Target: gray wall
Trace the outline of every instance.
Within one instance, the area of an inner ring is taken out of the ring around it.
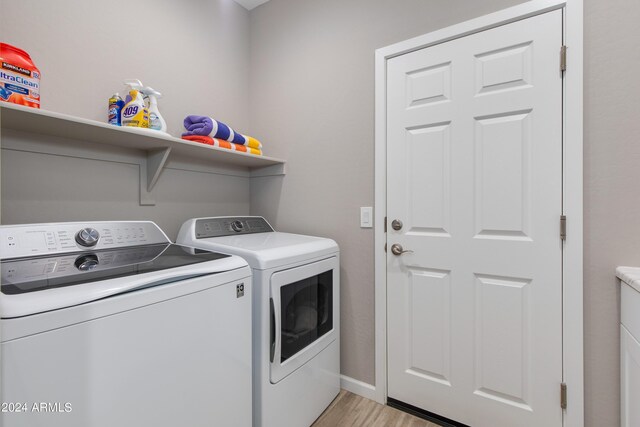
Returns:
[[[182,130],[182,120],[186,114],[210,114],[242,131],[248,128],[248,114],[246,106],[249,100],[248,84],[249,58],[249,12],[232,0],[192,0],[170,1],[138,0],[134,2],[123,0],[95,1],[60,0],[47,1],[33,0],[0,0],[0,40],[28,51],[41,73],[41,108],[96,120],[106,120],[108,98],[115,92],[125,94],[124,79],[137,78],[163,93],[159,106],[171,134],[178,135]]]
[[[374,49],[516,4],[518,0],[467,1],[405,0],[272,0],[251,12],[251,131],[269,142],[270,154],[287,159],[287,175],[283,178],[267,178],[253,181],[251,191],[251,213],[266,215],[281,230],[329,236],[339,243],[341,250],[342,276],[341,307],[341,361],[343,374],[374,385],[374,293],[373,230],[359,228],[359,206],[373,206],[374,184],[373,156],[374,140]]]
[[[18,1],[0,0],[0,40],[27,50],[42,73],[41,88],[42,108],[106,122],[108,97],[117,91],[124,95],[123,79],[136,78],[162,92],[164,97],[158,102],[171,134],[178,136],[182,130],[182,120],[186,114],[209,114],[246,132],[248,127],[249,12],[232,0],[130,1],[123,0],[93,1],[56,0],[52,1],[24,0]],[[92,160],[6,149],[8,139],[35,143],[41,138],[35,135],[2,132],[2,222],[9,223],[118,219],[153,219],[173,238],[184,219],[196,216],[244,214],[249,213],[249,179],[213,173],[188,172],[171,163],[163,172],[154,190],[157,206],[140,206],[138,202],[138,171],[141,153],[133,150],[117,150],[103,146],[94,148],[105,159],[117,151],[118,161]],[[74,141],[59,141],[62,146],[73,146]]]
[[[106,152],[94,153],[99,160],[60,155],[54,149],[52,154],[36,153],[19,148],[28,143],[32,144],[47,140],[41,147],[44,152],[53,145],[76,147],[80,151],[82,143],[37,135],[5,130],[2,134],[2,143],[19,149],[2,149],[2,220],[4,224],[67,221],[108,220],[153,220],[172,238],[176,237],[180,224],[190,217],[217,215],[232,215],[249,212],[249,178],[201,172],[189,172],[170,166],[163,171],[154,190],[156,206],[139,206],[139,157],[134,152],[113,147]]]
[[[640,3],[636,0],[615,0],[609,1],[585,0],[585,85],[584,89],[585,111],[584,119],[585,151],[584,176],[585,192],[584,254],[585,328],[585,400],[587,426],[592,427],[619,425],[619,285],[612,273],[617,265],[640,266],[640,188],[637,169],[640,162],[640,121],[638,115],[638,104],[640,100],[640,26]]]

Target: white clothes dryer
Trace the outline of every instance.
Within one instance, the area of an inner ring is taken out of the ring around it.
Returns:
[[[339,248],[332,239],[277,232],[261,217],[212,217],[187,220],[181,227],[177,240],[180,244],[237,255],[245,259],[253,270],[254,291],[253,296],[253,362],[254,372],[253,405],[253,426],[258,427],[309,427],[338,394],[340,387],[339,297],[340,293],[339,264]]]
[[[250,426],[252,422],[251,311],[251,270],[242,258],[172,244],[158,226],[150,221],[11,225],[0,227],[1,289],[0,297],[1,331],[0,362],[3,409],[0,413],[0,425],[7,427],[85,427],[142,426],[167,427]]]

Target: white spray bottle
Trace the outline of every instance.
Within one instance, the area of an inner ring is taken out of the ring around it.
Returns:
[[[157,99],[162,97],[161,93],[157,91],[150,87],[144,87],[141,91],[148,100],[149,118],[149,128],[152,129],[161,131],[166,133],[167,129],[167,125],[164,119],[160,113],[158,108]]]
[[[130,88],[122,110],[122,126],[138,127],[143,128],[149,128],[149,113],[146,107],[141,90],[143,89],[142,84],[139,80],[132,79],[130,80],[125,80],[124,84]]]

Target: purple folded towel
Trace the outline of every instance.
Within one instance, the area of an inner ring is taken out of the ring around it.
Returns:
[[[245,144],[247,141],[244,135],[236,132],[227,125],[223,123],[206,116],[189,115],[184,120],[184,126],[187,131],[181,135],[183,136],[198,135],[225,140],[239,144]]]

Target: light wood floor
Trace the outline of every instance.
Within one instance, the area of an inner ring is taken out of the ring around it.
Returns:
[[[315,422],[312,427],[357,427],[361,426],[365,427],[439,427],[439,426],[388,406],[382,405],[376,402],[343,390],[339,394],[333,402]]]

